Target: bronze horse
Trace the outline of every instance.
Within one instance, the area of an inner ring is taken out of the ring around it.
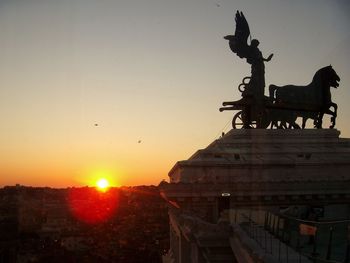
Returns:
[[[314,124],[316,128],[322,128],[322,120],[325,113],[331,115],[331,124],[330,128],[334,128],[337,115],[337,104],[332,101],[330,87],[337,88],[339,85],[340,78],[334,70],[331,65],[320,69],[316,72],[310,84],[306,86],[301,86],[289,85],[283,86],[269,85],[269,93],[271,101],[276,105],[281,105],[281,109],[285,105],[294,110],[288,110],[283,114],[281,114],[280,125],[283,126],[288,122],[290,127],[299,128],[295,121],[298,116],[303,118],[302,128],[305,128],[306,119],[310,118],[314,119]],[[331,109],[333,106],[333,112]]]

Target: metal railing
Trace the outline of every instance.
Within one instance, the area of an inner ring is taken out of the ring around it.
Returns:
[[[247,234],[258,243],[260,247],[268,253],[272,254],[281,262],[289,262],[350,263],[350,220],[328,221],[320,221],[304,220],[290,217],[280,213],[273,213],[266,211],[255,212],[265,215],[263,219],[254,218],[254,211],[247,213],[241,213],[241,220],[240,224]],[[237,219],[237,212],[235,216],[235,222]]]

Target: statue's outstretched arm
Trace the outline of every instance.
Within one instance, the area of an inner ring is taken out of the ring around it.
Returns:
[[[270,54],[270,55],[267,59],[263,58],[264,61],[269,62],[273,56],[273,54]]]

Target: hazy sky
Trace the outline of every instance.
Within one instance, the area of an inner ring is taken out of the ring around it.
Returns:
[[[94,179],[102,175],[112,179],[115,185],[158,184],[178,160],[186,159],[198,149],[205,147],[224,131],[228,131],[233,112],[220,113],[218,109],[223,101],[239,99],[238,85],[244,77],[250,74],[250,66],[231,52],[223,36],[234,33],[234,14],[237,9],[245,12],[253,38],[259,39],[261,50],[266,58],[271,52],[275,54],[271,62],[266,63],[266,84],[308,84],[317,69],[332,64],[341,79],[340,88],[332,90],[333,101],[339,104],[339,113],[337,126],[343,137],[350,137],[348,118],[350,111],[350,31],[350,2],[346,0],[296,0],[292,1],[272,0],[257,1],[247,0],[127,0],[0,0],[0,118],[1,122],[0,141],[0,185],[15,184],[61,186],[91,184]]]

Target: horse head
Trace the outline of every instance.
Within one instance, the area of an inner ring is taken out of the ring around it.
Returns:
[[[337,88],[339,85],[340,78],[335,71],[331,65],[328,66],[323,68],[319,71],[322,71],[322,78],[326,85],[329,87]]]

